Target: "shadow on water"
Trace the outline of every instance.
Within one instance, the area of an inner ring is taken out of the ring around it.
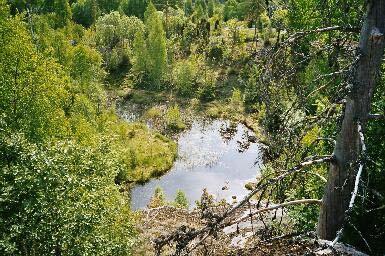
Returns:
[[[174,200],[178,189],[184,191],[189,201],[191,207],[195,206],[195,201],[200,199],[203,189],[205,188],[218,199],[225,199],[231,202],[233,195],[239,199],[247,193],[244,184],[255,179],[259,172],[262,163],[261,158],[261,152],[258,144],[253,142],[256,135],[242,124],[232,124],[227,121],[220,120],[208,121],[196,120],[192,123],[191,128],[180,134],[178,141],[178,158],[175,162],[173,168],[166,174],[158,179],[154,179],[143,185],[138,185],[133,188],[131,192],[131,203],[132,209],[139,209],[144,208],[148,205],[156,187],[160,187],[165,191],[167,201]]]

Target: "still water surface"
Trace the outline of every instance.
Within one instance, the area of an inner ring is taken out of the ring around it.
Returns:
[[[195,207],[195,201],[200,199],[203,189],[205,188],[218,199],[223,199],[232,200],[232,196],[236,196],[239,199],[244,196],[247,192],[244,186],[248,181],[252,181],[257,177],[262,163],[260,149],[258,143],[249,143],[247,139],[254,135],[253,132],[241,124],[230,125],[230,122],[221,120],[209,121],[196,120],[192,124],[191,128],[180,134],[178,141],[178,157],[170,171],[158,179],[154,179],[143,185],[138,185],[131,190],[131,204],[133,210],[138,209],[145,208],[148,204],[157,186],[162,188],[166,195],[166,199],[172,201],[175,197],[176,193],[179,189],[185,192],[191,207]]]

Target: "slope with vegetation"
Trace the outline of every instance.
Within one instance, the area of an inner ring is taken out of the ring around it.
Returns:
[[[384,1],[341,0],[337,1],[305,0],[250,1],[246,0],[171,0],[38,0],[32,1],[0,0],[0,255],[128,255],[135,246],[135,215],[129,210],[124,183],[145,182],[171,168],[176,155],[176,143],[164,136],[184,129],[190,115],[200,114],[210,117],[232,119],[259,130],[268,148],[260,187],[252,187],[252,197],[278,204],[295,201],[302,202],[287,207],[291,225],[281,228],[277,222],[266,228],[268,234],[280,236],[287,233],[306,233],[317,229],[322,238],[347,241],[372,254],[381,254],[384,249],[384,163],[384,78],[381,74],[384,43]],[[126,123],[114,111],[117,96],[123,105],[137,104],[142,108],[141,119],[154,121],[157,132],[140,123]],[[213,219],[209,226],[215,229],[228,215]],[[301,204],[310,201],[318,204]]]
[[[107,98],[102,84],[105,74],[102,55],[85,41],[85,29],[69,20],[70,10],[66,1],[54,2],[59,11],[31,15],[33,9],[21,14],[11,15],[5,1],[0,2],[0,183],[1,208],[0,213],[0,255],[46,255],[51,253],[69,255],[90,254],[94,255],[129,254],[135,239],[134,216],[130,211],[127,196],[117,184],[124,182],[142,182],[167,170],[172,166],[176,153],[176,143],[141,124],[129,124],[119,119],[112,108],[108,106]]]

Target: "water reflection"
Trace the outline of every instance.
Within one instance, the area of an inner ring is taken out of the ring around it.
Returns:
[[[239,198],[245,195],[248,191],[243,187],[247,181],[252,180],[256,177],[259,171],[261,162],[259,146],[255,143],[250,143],[250,139],[254,134],[242,124],[231,124],[227,121],[218,120],[214,121],[194,121],[190,129],[181,134],[178,141],[178,158],[175,163],[173,168],[165,175],[157,179],[152,180],[144,185],[139,185],[133,188],[131,192],[131,201],[133,210],[146,207],[150,200],[156,187],[159,186],[164,190],[167,200],[173,200],[178,189],[184,191],[190,203],[190,206],[194,206],[194,202],[200,198],[203,188],[207,188],[208,192],[215,195],[217,199],[223,199],[231,200],[232,196]],[[222,190],[223,186],[227,189]]]

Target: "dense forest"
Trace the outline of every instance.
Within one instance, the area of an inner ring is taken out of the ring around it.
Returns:
[[[381,72],[384,67],[385,0],[53,0],[0,0],[0,255],[315,255],[320,243],[329,255],[340,255],[336,247],[350,245],[365,254],[383,255],[385,250],[385,77]],[[263,155],[263,164],[256,179],[241,185],[248,189],[243,198],[232,197],[234,201],[217,200],[204,189],[200,200],[192,206],[181,186],[173,200],[168,200],[160,187],[156,188],[146,210],[131,208],[132,189],[166,175],[178,160],[178,139],[193,126],[197,118],[207,120],[227,120],[229,124],[223,136],[226,143],[234,137],[239,123],[253,134],[238,142],[240,154],[257,142]],[[248,222],[246,244],[234,249],[224,229],[236,224],[236,234]],[[193,217],[200,220],[190,227],[184,222]],[[148,230],[158,226],[158,230],[149,236]],[[171,211],[162,219],[163,209]],[[159,228],[167,221],[168,229]],[[303,249],[288,252],[294,247]],[[310,244],[310,238],[319,242]]]

